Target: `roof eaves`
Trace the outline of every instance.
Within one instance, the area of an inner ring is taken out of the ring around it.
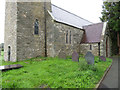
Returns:
[[[54,21],[67,25],[78,29],[85,31],[85,30],[81,28],[70,24],[60,21],[56,19]]]
[[[50,15],[51,16],[54,21],[55,19],[55,18],[49,10],[47,10]]]

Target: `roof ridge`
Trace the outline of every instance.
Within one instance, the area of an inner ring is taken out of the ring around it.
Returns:
[[[87,20],[71,12],[64,9],[53,4],[50,4],[58,8],[71,14],[78,17],[79,18],[83,19],[91,23],[94,23],[92,22]]]

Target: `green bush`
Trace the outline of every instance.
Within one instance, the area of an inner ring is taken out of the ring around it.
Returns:
[[[79,63],[79,68],[82,72],[82,70],[87,70],[88,68],[87,62],[85,60],[81,60]]]
[[[97,65],[89,65],[89,69],[93,71],[98,71]]]
[[[83,71],[84,70],[88,70],[97,71],[98,70],[97,65],[92,65],[86,64],[88,63],[84,60],[81,60],[79,63],[79,70]]]

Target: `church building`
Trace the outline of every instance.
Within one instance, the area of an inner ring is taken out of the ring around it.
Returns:
[[[101,45],[101,47],[106,49],[106,45],[99,43],[106,41],[105,33],[106,31],[107,24],[103,23],[95,24],[78,16],[63,9],[55,5],[51,4],[51,2],[6,2],[5,30],[4,47],[4,60],[7,61],[12,61],[14,62],[42,56],[43,57],[55,57],[59,55],[60,51],[63,51],[67,56],[71,56],[74,51],[78,52],[80,54],[85,54],[89,49],[89,45],[91,50],[92,47],[97,47],[97,51],[95,48],[93,52],[94,55],[94,51],[102,53],[100,54],[106,56],[106,52],[105,54],[104,52],[99,50]],[[106,43],[109,44],[109,42]],[[95,55],[97,55],[96,52]],[[90,36],[95,36],[93,37]]]

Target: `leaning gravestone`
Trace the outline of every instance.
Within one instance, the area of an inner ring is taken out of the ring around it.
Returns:
[[[78,53],[74,51],[72,55],[72,61],[80,62],[79,61],[79,57]]]
[[[88,51],[85,56],[85,58],[88,64],[94,64],[94,55],[90,52]]]
[[[98,57],[103,61],[106,61],[106,58],[103,56]]]
[[[66,59],[66,54],[62,49],[59,53],[58,57],[62,59]]]

